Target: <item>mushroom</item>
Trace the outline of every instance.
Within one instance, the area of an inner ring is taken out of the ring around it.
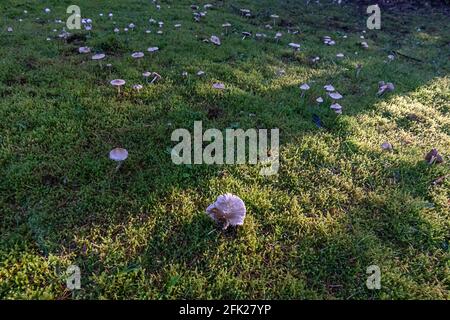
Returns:
[[[334,100],[332,101],[334,101],[342,99],[344,97],[338,92],[331,92],[327,94]]]
[[[228,30],[232,25],[230,23],[226,22],[227,23],[222,24],[222,26],[225,30],[225,34],[228,35]]]
[[[278,44],[280,38],[282,37],[282,33],[281,32],[277,32],[275,35],[274,39],[275,39]]]
[[[221,45],[221,41],[220,38],[216,37],[218,36],[212,35],[210,38],[210,40],[214,45],[219,46]]]
[[[334,111],[334,112],[338,114],[342,114],[342,106],[337,103],[333,103],[330,107],[330,109]]]
[[[92,60],[99,61],[99,64],[101,68],[102,66],[101,60],[103,60],[106,56],[105,54],[101,53],[97,54],[96,54],[91,57]]]
[[[218,82],[217,82],[213,84],[213,87],[214,89],[223,90],[225,89],[225,87],[224,83]]]
[[[140,60],[144,57],[144,53],[142,52],[135,52],[130,56],[134,59],[137,60],[139,65],[140,65]]]
[[[201,70],[197,72],[197,76],[201,76],[200,77],[205,75],[205,72]]]
[[[117,87],[118,93],[119,96],[120,94],[120,87],[126,84],[125,80],[119,79],[115,79],[110,82],[111,85]]]
[[[160,49],[157,47],[150,47],[146,50],[149,52],[154,53],[152,52],[156,52]]]
[[[109,154],[109,158],[114,161],[118,163],[118,164],[116,167],[116,171],[118,171],[122,165],[124,161],[128,158],[128,152],[126,149],[122,148],[116,148],[112,150],[111,150]]]
[[[275,27],[276,21],[276,19],[280,18],[279,17],[279,16],[275,14],[271,14],[273,15],[269,15],[271,16],[269,17],[273,19],[273,24]]]
[[[218,197],[214,203],[207,207],[206,211],[207,215],[217,222],[222,225],[223,230],[227,229],[230,225],[233,226],[243,225],[245,220],[246,212],[246,208],[244,202],[237,196],[227,193]]]
[[[300,44],[296,43],[289,43],[288,46],[292,48],[294,53],[295,53],[295,52],[300,50]]]
[[[152,84],[156,81],[162,78],[161,75],[157,74],[159,73],[153,72],[151,76],[153,77],[152,81],[149,83]]]
[[[134,84],[132,88],[137,91],[139,92],[143,87],[141,84]]]
[[[330,84],[326,85],[325,84],[324,89],[328,92],[334,92],[335,90],[334,86],[333,86]]]
[[[369,48],[368,43],[366,42],[361,42],[361,44],[362,48],[367,49]]]
[[[303,98],[304,95],[306,91],[307,91],[311,88],[310,87],[309,85],[305,83],[306,84],[302,84],[300,87],[300,88],[302,91],[301,97]]]
[[[317,103],[320,104],[324,102],[324,99],[322,97],[318,97],[316,100]]]
[[[443,162],[443,159],[441,155],[439,154],[437,149],[435,148],[433,148],[425,157],[425,159],[430,165],[435,163],[438,164]]]
[[[251,11],[248,9],[240,9],[240,11],[243,16],[248,16],[246,15],[251,14]]]
[[[147,71],[143,73],[142,74],[142,75],[147,83],[148,83],[148,79],[152,74],[151,72]]]
[[[392,151],[393,149],[393,148],[392,144],[387,141],[386,141],[382,143],[381,146],[382,150],[388,151]]]
[[[78,50],[79,53],[82,54],[90,53],[91,51],[92,50],[88,47],[80,47]]]
[[[384,81],[380,81],[379,84],[379,89],[377,93],[378,96],[382,96],[384,93],[389,92],[394,90],[395,88],[393,84],[389,82],[390,83],[385,83]]]
[[[335,57],[340,58],[344,58],[344,54],[343,53],[339,53],[335,55],[337,56]]]
[[[12,27],[8,27],[7,30],[7,32],[11,33],[12,31],[13,33],[13,28]]]
[[[246,39],[247,37],[251,37],[252,34],[249,32],[242,32],[243,37],[242,40]]]

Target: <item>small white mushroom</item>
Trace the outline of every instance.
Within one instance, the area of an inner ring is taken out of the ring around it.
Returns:
[[[105,54],[101,53],[98,54],[96,54],[91,57],[91,59],[95,61],[99,61],[99,64],[101,68],[102,66],[101,60],[103,60],[106,56]]]
[[[116,171],[118,171],[122,165],[124,161],[128,158],[128,152],[126,149],[122,148],[116,148],[112,150],[111,150],[109,154],[109,158],[114,161],[118,163],[117,168],[116,166]]]
[[[275,14],[271,14],[273,15],[269,15],[271,16],[269,17],[273,19],[273,24],[275,27],[276,21],[279,17],[279,16]]]
[[[79,53],[82,54],[90,53],[91,51],[92,50],[88,47],[80,47],[78,50]]]
[[[225,84],[220,82],[217,82],[213,84],[213,87],[214,89],[223,90],[225,89]]]
[[[143,87],[141,84],[134,84],[132,88],[137,91],[139,92]]]
[[[299,51],[301,46],[299,45],[301,44],[295,43],[289,43],[288,46],[292,48],[294,52]]]
[[[342,114],[342,106],[337,103],[335,103],[331,105],[330,108],[332,110],[336,113],[338,114]]]
[[[120,94],[120,88],[126,83],[125,80],[121,79],[115,79],[110,82],[110,83],[112,86],[117,87],[118,93],[119,96]]]
[[[310,89],[310,86],[309,85],[305,83],[306,84],[302,84],[300,87],[300,88],[302,91],[301,97],[304,98],[302,97],[306,94],[304,93]]]
[[[249,32],[242,32],[243,37],[242,40],[244,40],[248,37],[251,37],[252,34]]]
[[[332,92],[327,94],[330,96],[335,102],[335,100],[339,100],[343,98],[343,96],[338,92]]]
[[[382,143],[381,146],[382,150],[388,151],[392,151],[393,149],[393,148],[392,144],[386,141]]]
[[[343,53],[339,53],[335,55],[337,56],[335,57],[340,58],[344,58],[344,54]]]
[[[214,45],[219,46],[221,45],[221,41],[220,38],[214,35],[213,34],[210,38],[210,40]]]
[[[328,92],[334,92],[335,90],[334,86],[330,84],[326,85],[325,84],[324,89]]]
[[[227,23],[222,24],[222,26],[225,30],[225,33],[227,36],[229,28],[232,26],[230,23],[226,22]]]
[[[322,97],[318,97],[316,100],[317,103],[320,104],[324,102],[324,99]]]
[[[159,48],[157,47],[149,47],[147,50],[147,51],[152,53],[155,52],[159,51]]]

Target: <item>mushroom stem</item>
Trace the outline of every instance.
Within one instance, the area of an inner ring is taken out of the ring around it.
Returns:
[[[122,166],[123,165],[123,161],[118,161],[118,164],[115,169],[115,172],[118,172]]]

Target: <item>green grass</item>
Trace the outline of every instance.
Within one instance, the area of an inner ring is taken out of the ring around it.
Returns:
[[[382,30],[367,31],[368,51],[358,45],[366,22],[365,8],[312,4],[306,8],[303,1],[213,1],[216,6],[201,23],[194,23],[188,1],[162,1],[160,12],[147,1],[78,1],[84,16],[94,19],[94,31],[83,43],[66,43],[55,38],[63,25],[53,23],[56,18],[67,20],[66,8],[72,1],[44,1],[6,0],[1,2],[0,76],[0,298],[89,299],[439,299],[450,299],[450,177],[438,186],[431,181],[450,172],[448,163],[430,166],[423,161],[424,155],[435,146],[446,159],[450,154],[450,41],[449,16],[435,10],[397,13],[382,12]],[[192,130],[195,119],[203,121],[203,128],[280,128],[281,166],[278,176],[261,177],[257,166],[176,166],[170,161],[171,133],[176,127]],[[221,232],[203,211],[217,196],[230,191],[244,199],[248,212],[243,228]],[[314,100],[330,82],[344,95],[341,117],[330,111],[328,102],[319,107]],[[71,263],[81,267],[83,288],[73,294],[66,289],[62,274]],[[76,51],[81,44],[106,53],[113,68],[109,72]],[[107,152],[118,145],[129,149],[130,157],[117,174]],[[164,79],[136,94],[130,85],[142,82],[142,71],[157,71]],[[373,263],[381,267],[381,290],[366,289],[366,268]],[[263,28],[272,13],[280,14],[282,24],[300,29],[299,35],[288,34],[281,24],[269,31]],[[133,22],[137,30],[114,35],[112,21],[97,15],[112,11],[120,29]],[[142,51],[151,46],[160,46],[160,52],[146,56],[139,66],[130,56],[133,51]],[[150,16],[165,23],[163,35],[145,33]],[[379,99],[376,95],[379,80],[394,82],[396,90]],[[128,82],[123,96],[118,98],[108,81],[120,77]],[[268,40],[242,39],[240,31],[266,32]],[[221,48],[200,41],[213,34],[221,36]],[[393,49],[423,62],[400,56],[388,64],[384,61]],[[242,18],[235,8],[251,8],[256,15],[251,19]],[[231,34],[222,37],[220,25],[228,20],[233,26]],[[298,86],[308,81],[312,89],[301,100]],[[334,47],[323,46],[321,38],[328,34],[338,42]],[[327,129],[318,129],[311,120],[314,113],[321,117]],[[224,81],[228,90],[219,93],[210,87],[216,81]],[[302,43],[302,50],[294,55],[287,45],[290,41]],[[382,151],[380,145],[387,140],[395,146],[392,153]],[[280,43],[271,40],[276,31],[284,32]],[[354,77],[356,64],[364,65],[359,78]],[[211,109],[221,109],[218,117],[207,116]],[[317,65],[308,62],[314,55],[322,58]],[[206,78],[195,77],[197,70],[206,70]],[[283,78],[275,74],[280,68],[287,72]],[[188,80],[181,77],[182,70],[190,73]],[[53,10],[48,16],[43,13],[45,6]],[[340,60],[335,57],[340,51],[347,56]],[[178,31],[172,25],[182,23]]]

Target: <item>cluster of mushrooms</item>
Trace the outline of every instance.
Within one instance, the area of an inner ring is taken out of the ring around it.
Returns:
[[[246,214],[246,208],[242,199],[235,195],[227,193],[219,196],[214,203],[207,207],[206,212],[212,219],[221,225],[223,229],[233,226],[243,225]],[[326,95],[331,99],[330,109],[338,115],[342,114],[343,108],[338,102],[344,97],[330,83],[323,87]],[[115,148],[109,152],[109,158],[117,163],[116,172],[120,169],[128,158],[128,151],[123,148]],[[211,4],[206,4],[202,6],[192,4],[190,8],[195,22],[200,22],[206,17],[209,10],[215,7]],[[425,161],[431,165],[442,163],[443,158],[436,149],[432,149],[425,157]],[[155,72],[145,71],[141,75],[148,86],[161,79],[161,75]],[[394,85],[389,82],[380,81],[378,85],[378,97],[394,90]],[[103,61],[108,58],[104,52],[96,52],[91,56],[91,60],[98,64],[103,70]],[[114,79],[110,81],[110,85],[116,88],[119,97],[122,89],[126,85],[126,81],[122,79]],[[114,35],[122,31],[127,32],[136,30],[136,25],[130,22],[126,27],[120,28],[115,26],[113,30]],[[270,14],[270,22],[265,25],[265,29],[272,30],[280,18],[278,14]],[[219,36],[214,34],[204,41],[218,47],[222,45],[222,41]],[[156,33],[160,35],[163,34],[164,22],[149,18],[149,24],[158,26]],[[93,28],[93,20],[89,18],[83,18],[81,22],[85,31],[90,32]],[[145,58],[145,53],[141,51],[131,52],[131,57],[140,66],[141,60]],[[322,41],[326,46],[336,46],[336,41],[330,36],[323,36]],[[290,42],[286,45],[292,49],[294,54],[302,49],[300,43]],[[222,35],[228,36],[232,25],[228,22],[224,22],[221,26],[223,30]],[[254,15],[250,9],[243,8],[238,11],[245,18],[250,18]],[[381,144],[382,150],[392,152],[394,148],[390,142],[386,141]],[[92,54],[92,49],[86,46],[78,47],[79,54]],[[221,82],[214,82],[211,87],[217,90],[225,90],[226,86]],[[305,83],[300,86],[302,99],[310,88],[309,84]],[[240,34],[244,40],[254,37],[250,31],[242,31]],[[58,37],[66,40],[71,34],[63,28]],[[276,31],[273,37],[276,43],[280,42],[283,36],[282,32]],[[159,51],[159,47],[153,46],[146,49],[149,55],[154,54]],[[255,33],[256,40],[269,38],[266,33]],[[138,92],[145,87],[141,84],[133,84],[132,89]],[[318,105],[324,103],[325,99],[321,95],[315,99]],[[361,41],[360,44],[363,49],[369,49],[368,41]],[[287,33],[294,35],[298,34],[299,30],[288,28]],[[388,55],[386,63],[395,60],[395,55]],[[206,76],[204,70],[200,70],[195,74],[200,77]],[[319,62],[321,58],[317,56],[310,59],[314,63]],[[355,72],[358,77],[362,67],[358,65]],[[281,76],[285,75],[285,70],[278,70],[277,75]],[[346,56],[342,53],[337,53],[336,57],[341,59]],[[107,16],[112,22],[114,15],[111,11]],[[50,14],[51,8],[45,8],[43,13]],[[10,33],[14,32],[13,27],[8,27],[6,31]],[[187,77],[188,73],[184,70],[180,76]],[[153,0],[158,11],[162,7]],[[173,26],[178,30],[182,24],[178,23]],[[56,20],[55,23],[63,23],[63,20]],[[146,29],[145,33],[151,33],[151,29]],[[359,39],[365,40],[362,34]],[[107,67],[112,67],[112,64],[106,64]],[[100,17],[106,16],[101,12]],[[348,38],[344,34],[343,38]],[[25,9],[24,14],[28,13]]]

